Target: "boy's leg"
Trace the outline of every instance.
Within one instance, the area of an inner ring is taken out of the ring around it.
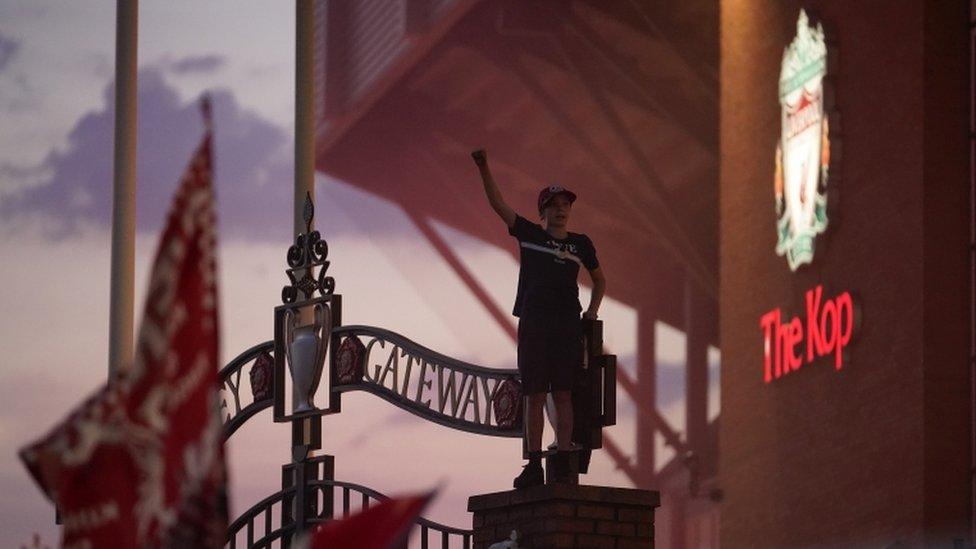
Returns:
[[[571,483],[575,482],[570,462],[573,456],[572,445],[573,413],[571,391],[561,390],[552,392],[556,410],[556,423],[557,451],[551,463],[554,469],[550,473],[552,482],[563,483]]]
[[[572,447],[573,417],[572,389],[576,372],[582,361],[582,338],[580,319],[567,317],[559,320],[555,323],[555,341],[551,352],[553,370],[551,386],[556,413],[555,427],[558,450],[552,462],[553,468],[551,477],[554,482],[565,483],[575,482],[575,476],[572,472],[571,461],[573,457]]]
[[[541,452],[542,438],[544,426],[543,424],[544,418],[543,414],[546,397],[546,393],[539,393],[527,395],[528,405],[525,418],[526,420],[526,428],[527,444],[529,452]]]
[[[527,394],[527,409],[525,413],[525,426],[529,456],[529,461],[519,476],[514,479],[513,485],[517,490],[543,484],[545,479],[541,461],[542,457],[541,447],[543,427],[543,410],[546,397],[546,393]]]
[[[567,451],[572,448],[573,414],[572,396],[571,391],[565,390],[561,390],[552,392],[555,405],[556,413],[556,429],[557,451]],[[540,441],[541,439],[541,428],[540,430]]]
[[[555,425],[557,447],[561,453],[572,449],[573,414],[572,390],[577,369],[581,366],[583,353],[581,325],[577,317],[558,318],[553,324],[554,329],[553,342],[550,348],[552,371],[551,385],[556,418]]]

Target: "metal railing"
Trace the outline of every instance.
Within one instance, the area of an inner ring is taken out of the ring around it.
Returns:
[[[256,547],[289,546],[295,530],[293,508],[297,494],[295,485],[282,489],[258,502],[239,516],[228,528],[226,544],[232,549],[236,549],[239,544],[247,548]],[[386,495],[363,485],[321,477],[325,471],[324,465],[330,456],[319,456],[308,460],[308,464],[314,467],[313,477],[305,482],[305,500],[309,508],[307,524],[312,525],[323,524],[335,518],[344,518],[369,508],[372,504],[390,499]],[[440,541],[440,547],[460,546],[466,549],[471,547],[473,531],[448,526],[419,516],[413,523],[419,527],[419,542],[423,549],[431,547],[431,537]],[[284,466],[287,471],[295,472],[294,463]]]
[[[285,545],[285,540],[289,540],[295,529],[294,523],[280,524],[280,517],[284,516],[284,508],[290,506],[295,491],[293,487],[275,493],[265,498],[240,515],[228,528],[227,539],[227,546],[231,549],[237,549],[237,540],[242,530],[246,528],[246,540],[243,546],[248,548],[257,547],[271,547],[273,543],[277,541]],[[264,532],[259,538],[255,539],[255,532],[258,528]],[[278,513],[274,513],[274,508],[276,504],[280,509]],[[275,527],[275,518],[279,518],[279,526]]]
[[[358,493],[360,500],[360,509],[368,509],[372,502],[378,502],[388,500],[388,496],[364,486],[347,482],[332,480],[318,480],[308,482],[310,488],[319,490],[323,498],[328,497],[334,488],[340,488],[342,493],[334,495],[341,498],[342,517],[350,516],[356,509],[351,506],[353,493]],[[452,540],[458,540],[465,549],[470,548],[473,531],[448,526],[420,517],[413,523],[420,527],[420,539],[421,547],[425,549],[429,547],[429,539],[431,532],[440,535],[442,549],[450,548]],[[314,524],[324,522],[330,519],[317,518],[310,521]]]

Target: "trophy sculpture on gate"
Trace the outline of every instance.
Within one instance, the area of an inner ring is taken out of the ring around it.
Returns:
[[[327,259],[329,247],[318,232],[311,229],[314,212],[311,196],[307,193],[304,208],[305,232],[297,236],[287,255],[289,285],[282,289],[282,305],[275,308],[274,418],[276,422],[287,422],[306,417],[319,416],[339,411],[339,395],[330,395],[327,390],[328,404],[323,407],[315,406],[314,397],[326,372],[329,387],[334,385],[334,371],[323,372],[327,363],[326,356],[332,342],[332,330],[341,322],[341,296],[334,294],[335,280],[326,274],[330,263]],[[291,384],[286,386],[286,371],[290,377]],[[291,399],[287,398],[286,387],[290,387]]]
[[[313,397],[318,387],[329,344],[329,332],[331,328],[331,309],[322,303],[317,303],[312,306],[313,324],[301,325],[302,314],[294,309],[285,311],[284,333],[286,357],[291,375],[295,404],[293,412],[297,414],[314,410]]]

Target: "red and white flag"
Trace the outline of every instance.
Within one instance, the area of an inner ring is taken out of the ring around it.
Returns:
[[[314,529],[308,537],[300,540],[296,546],[300,549],[380,549],[399,547],[406,547],[406,541],[414,522],[435,494],[432,492],[427,494],[407,496],[388,499],[347,518],[330,521]]]
[[[134,361],[129,371],[110,380],[46,437],[21,451],[21,457],[41,488],[56,503],[63,525],[63,547],[217,547],[223,544],[227,526],[225,469],[218,409],[218,327],[215,248],[215,225],[209,104],[205,98],[203,107],[207,130],[179,184],[154,261]]]

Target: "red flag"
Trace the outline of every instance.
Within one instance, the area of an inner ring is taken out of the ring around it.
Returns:
[[[389,548],[405,541],[413,523],[435,494],[428,494],[388,499],[347,518],[331,521],[314,530],[308,544],[309,549],[333,549],[354,548],[358,549]]]
[[[56,503],[63,522],[62,546],[121,547],[166,546],[218,547],[223,543],[227,525],[224,463],[218,407],[218,329],[214,218],[209,107],[204,100],[207,130],[180,182],[155,257],[133,365],[129,372],[112,379],[43,439],[21,451],[21,457],[45,493]]]

